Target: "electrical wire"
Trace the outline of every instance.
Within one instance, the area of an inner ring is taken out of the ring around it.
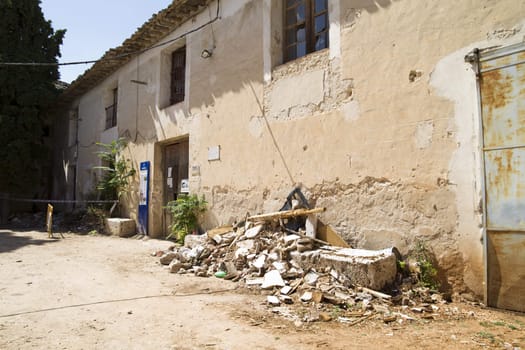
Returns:
[[[119,60],[119,59],[134,55],[139,55],[143,53],[169,44],[180,39],[184,38],[188,35],[198,31],[220,19],[219,12],[220,14],[220,0],[217,0],[217,6],[216,17],[209,21],[197,27],[182,34],[177,37],[157,44],[144,49],[138,50],[131,52],[118,55],[111,57],[103,57],[99,59],[93,60],[78,61],[68,62],[0,62],[0,66],[34,66],[38,67],[55,66],[82,65],[80,64],[93,64],[101,61],[114,60]]]

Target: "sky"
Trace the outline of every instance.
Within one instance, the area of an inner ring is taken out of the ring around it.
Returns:
[[[52,21],[53,30],[63,29],[67,30],[61,49],[61,56],[58,62],[66,62],[83,61],[99,59],[107,50],[118,46],[135,32],[137,28],[150,19],[152,15],[165,8],[173,1],[171,0],[51,0],[41,0],[41,7],[45,18]],[[83,64],[71,66],[60,66],[61,80],[70,83],[91,66]]]

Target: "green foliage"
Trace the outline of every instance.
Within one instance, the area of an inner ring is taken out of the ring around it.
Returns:
[[[427,249],[425,245],[422,241],[417,241],[416,248],[413,254],[418,264],[419,268],[419,283],[423,286],[434,290],[438,290],[440,286],[437,276],[438,272],[434,265],[431,252]]]
[[[207,203],[204,197],[199,198],[196,194],[192,195],[180,195],[175,201],[171,201],[167,203],[166,207],[172,215],[172,223],[170,227],[171,232],[167,238],[176,238],[180,243],[184,242],[184,238],[187,234],[192,232],[197,229],[198,220],[199,214],[204,213],[207,207]]]
[[[0,66],[0,138],[3,144],[0,150],[0,160],[4,169],[0,173],[0,192],[30,193],[47,177],[42,170],[49,157],[49,153],[44,144],[46,129],[45,124],[50,115],[49,108],[54,102],[59,92],[56,83],[59,78],[58,66]],[[65,30],[54,31],[50,21],[46,21],[41,10],[39,0],[0,0],[0,62],[23,62],[56,63],[60,54],[60,46],[64,38]]]
[[[130,177],[135,176],[136,170],[129,166],[129,159],[122,158],[122,151],[127,145],[127,140],[120,138],[108,144],[101,143],[97,143],[102,149],[96,153],[105,165],[95,167],[93,168],[103,170],[104,175],[96,187],[101,193],[102,200],[120,200],[121,196],[128,191]]]
[[[496,342],[495,335],[489,332],[481,331],[477,333],[477,337],[478,335],[481,339],[482,338],[489,340],[492,343]]]
[[[90,218],[94,218],[98,229],[103,230],[104,226],[105,220],[107,217],[107,211],[101,208],[99,208],[94,205],[89,205],[87,209],[87,214]],[[98,230],[93,230],[96,231]]]

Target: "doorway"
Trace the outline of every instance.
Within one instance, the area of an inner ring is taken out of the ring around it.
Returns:
[[[189,170],[189,141],[187,138],[165,146],[164,150],[163,169],[163,207],[167,205],[168,202],[176,200],[180,195],[187,192],[187,185]],[[171,214],[166,210],[164,210],[164,234],[167,235],[171,232],[169,228],[172,222]]]
[[[481,102],[484,181],[484,205],[485,255],[486,301],[489,306],[524,312],[525,308],[525,44],[519,44],[483,53],[479,56],[479,83]]]

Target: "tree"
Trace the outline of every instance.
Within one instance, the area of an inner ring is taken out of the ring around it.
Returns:
[[[0,139],[2,143],[0,150],[0,159],[2,170],[0,174],[0,191],[20,194],[33,192],[47,174],[42,174],[42,162],[47,158],[47,151],[44,144],[46,112],[58,95],[57,82],[59,78],[58,65],[8,66],[0,64]],[[40,6],[40,0],[0,0],[0,62],[12,62],[57,63],[60,56],[60,46],[64,38],[65,30],[54,31],[50,22],[45,19]]]

